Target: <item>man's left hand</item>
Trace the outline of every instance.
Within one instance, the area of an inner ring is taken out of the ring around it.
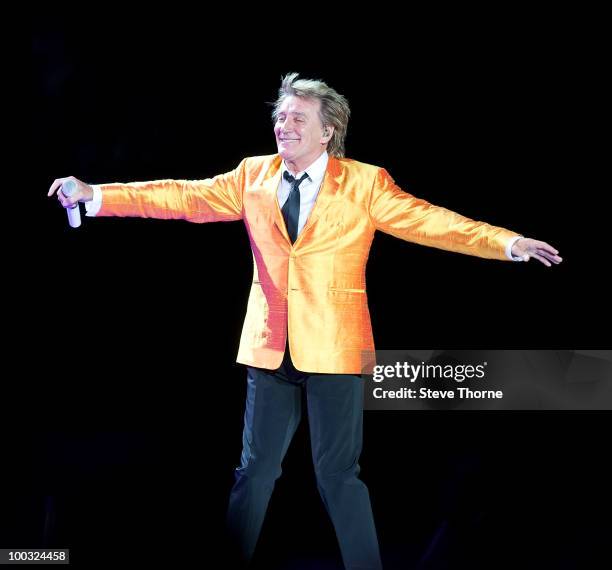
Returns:
[[[561,263],[562,259],[558,254],[559,252],[549,244],[545,242],[529,238],[521,238],[513,244],[511,252],[513,256],[520,257],[525,261],[529,261],[530,258],[535,258],[548,267],[551,267],[551,262],[555,264]]]

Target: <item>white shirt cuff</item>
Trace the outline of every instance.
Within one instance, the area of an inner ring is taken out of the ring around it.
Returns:
[[[524,237],[525,236],[519,235],[514,237],[509,240],[506,246],[505,252],[507,257],[512,260],[515,261],[523,261],[523,258],[519,256],[513,256],[512,253],[512,248],[515,242]]]
[[[91,201],[85,202],[86,216],[95,217],[101,208],[102,204],[102,192],[99,185],[91,185],[93,192],[93,197]]]

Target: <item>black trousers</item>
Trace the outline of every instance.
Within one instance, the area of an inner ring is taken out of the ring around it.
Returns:
[[[305,390],[313,459],[319,492],[334,527],[345,567],[349,569],[367,569],[378,570],[382,568],[376,532],[367,487],[358,477],[360,469],[358,462],[362,446],[363,404],[363,378],[354,375],[310,374],[296,370],[291,361],[287,347],[282,365],[277,371],[247,367],[247,391],[242,450],[240,465],[235,471],[235,482],[231,491],[227,516],[227,526],[233,541],[243,561],[248,562],[252,558],[275,482],[281,474],[281,463],[301,418],[302,410],[302,391]]]

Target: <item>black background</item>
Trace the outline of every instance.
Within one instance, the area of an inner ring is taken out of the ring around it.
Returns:
[[[4,526],[1,546],[72,547],[74,563],[105,564],[120,554],[136,563],[145,560],[206,560],[223,551],[222,522],[240,450],[246,372],[235,360],[253,266],[242,223],[190,224],[180,221],[86,218],[80,230],[68,229],[64,211],[45,193],[54,178],[72,175],[91,183],[176,178],[204,178],[233,169],[243,157],[276,152],[268,102],[275,100],[281,75],[291,71],[322,79],[348,97],[353,112],[346,145],[348,157],[385,167],[403,189],[429,201],[555,245],[565,260],[560,266],[504,263],[424,248],[377,233],[366,269],[370,307],[377,348],[601,348],[606,295],[598,266],[597,200],[583,156],[587,144],[582,130],[591,111],[580,96],[593,85],[593,77],[576,52],[578,40],[550,18],[491,15],[485,26],[466,13],[424,19],[358,12],[356,25],[328,15],[251,14],[235,7],[224,14],[91,14],[78,21],[38,14],[33,21],[32,48],[31,159],[27,173],[30,229],[21,235],[24,302],[17,331],[22,365],[13,380],[19,405],[5,405],[9,447],[18,469]],[[604,467],[605,428],[609,417],[601,413],[471,412],[366,412],[361,476],[369,486],[384,560],[389,568],[412,568],[444,520],[449,530],[431,558],[431,567],[501,566],[511,561],[526,567],[579,568],[601,552],[609,523],[609,472]],[[268,514],[256,556],[264,568],[325,568],[340,563],[332,527],[318,498],[304,421],[289,451]]]

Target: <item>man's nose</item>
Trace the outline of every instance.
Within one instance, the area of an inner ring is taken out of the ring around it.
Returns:
[[[292,124],[289,118],[286,118],[286,119],[279,121],[280,128],[280,132],[283,133],[287,132],[292,130]]]

